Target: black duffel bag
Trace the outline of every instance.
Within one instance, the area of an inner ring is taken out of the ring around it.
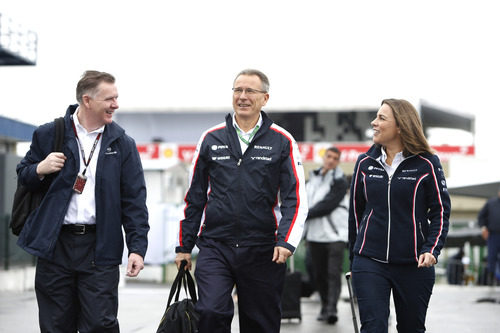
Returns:
[[[188,262],[184,259],[181,263],[180,268],[174,281],[168,299],[167,306],[156,333],[194,333],[198,332],[198,323],[199,317],[194,308],[197,298],[195,284],[189,271],[184,268]],[[187,297],[191,296],[179,302],[179,295],[183,285]],[[175,293],[175,301],[172,305],[171,303]]]

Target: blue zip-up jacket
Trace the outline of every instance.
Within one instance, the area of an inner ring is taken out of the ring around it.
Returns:
[[[233,124],[233,117],[228,113],[225,122],[215,126],[203,133],[198,143],[190,171],[190,186],[185,198],[185,217],[180,223],[180,230],[176,252],[190,253],[198,237],[204,237],[227,243],[233,246],[249,246],[272,244],[288,248],[293,253],[301,238],[305,219],[307,215],[307,196],[305,192],[304,172],[297,144],[289,133],[272,122],[265,113],[261,111],[263,122],[244,154],[242,154],[240,143]]]
[[[115,265],[121,263],[124,247],[122,229],[123,228],[129,253],[136,253],[144,258],[147,247],[147,234],[149,230],[148,215],[146,204],[146,190],[142,166],[135,142],[120,126],[113,122],[105,127],[103,134],[96,170],[95,198],[96,208],[96,236],[95,265]],[[30,149],[17,167],[17,171],[20,183],[32,189],[37,189],[52,178],[52,183],[40,206],[28,218],[19,237],[17,244],[32,255],[51,260],[54,248],[60,232],[71,197],[74,193],[72,187],[80,167],[79,147],[72,126],[71,116],[79,105],[70,105],[64,118],[65,126],[64,142],[62,151],[66,157],[65,165],[59,173],[47,176],[41,182],[36,172],[37,165],[50,154],[53,146],[55,131],[54,122],[43,125],[35,130]]]
[[[438,157],[431,154],[423,154],[406,157],[397,168],[392,177],[389,177],[383,166],[377,159],[381,154],[381,148],[374,144],[368,152],[359,156],[355,165],[351,189],[349,220],[349,238],[351,262],[354,255],[366,256],[382,262],[399,264],[416,263],[420,254],[430,252],[437,259],[443,246],[448,232],[450,211],[450,201],[443,170]]]

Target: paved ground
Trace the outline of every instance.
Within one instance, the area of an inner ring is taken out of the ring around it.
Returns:
[[[478,333],[487,333],[500,332],[500,303],[482,302],[476,301],[483,298],[491,298],[500,299],[500,287],[451,286],[439,284],[435,287],[428,314],[427,325],[427,332]],[[138,283],[128,283],[120,289],[120,303],[119,316],[121,332],[154,333],[164,310],[169,290],[167,286]],[[32,290],[25,292],[0,292],[0,332],[38,332],[36,299]],[[344,285],[342,293],[343,299],[339,305],[339,322],[335,325],[330,326],[316,321],[316,316],[319,310],[317,295],[302,299],[302,321],[294,320],[283,320],[281,332],[305,332],[309,333],[324,332],[354,332],[349,302],[347,300],[347,289]],[[239,332],[237,314],[233,322],[233,332]],[[390,333],[396,332],[394,319],[391,314],[391,326]]]

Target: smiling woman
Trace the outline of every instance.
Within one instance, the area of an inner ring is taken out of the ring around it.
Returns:
[[[425,317],[435,279],[434,266],[446,239],[449,223],[450,201],[443,169],[439,159],[432,151],[423,133],[421,121],[415,108],[404,99],[385,99],[382,103],[376,118],[372,121],[374,145],[365,153],[359,156],[354,169],[349,210],[349,243],[353,282],[358,298],[362,331],[377,332],[387,331],[390,296],[392,292],[398,321],[397,325],[399,330],[411,332],[425,332]]]

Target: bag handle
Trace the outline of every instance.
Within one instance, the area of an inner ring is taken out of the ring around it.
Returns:
[[[184,268],[188,262],[183,260],[181,263],[180,267],[176,276],[174,280],[170,291],[168,300],[167,305],[167,307],[169,307],[174,296],[178,289],[180,289],[180,282],[184,274]],[[178,298],[178,292],[177,294],[177,300]]]
[[[183,284],[186,294],[190,296],[193,302],[196,303],[197,299],[195,284],[193,279],[189,271],[184,268],[187,264],[187,260],[182,260],[180,267],[172,285],[169,296],[167,304],[167,308],[169,307],[175,294],[175,303],[179,300],[180,291],[182,288]],[[189,290],[189,295],[188,292],[188,288]]]
[[[197,301],[197,297],[195,285],[194,281],[189,271],[185,271],[185,282],[187,281],[187,285],[189,290],[189,294],[193,303],[196,303]],[[184,285],[186,292],[187,295],[186,285],[185,283]]]

